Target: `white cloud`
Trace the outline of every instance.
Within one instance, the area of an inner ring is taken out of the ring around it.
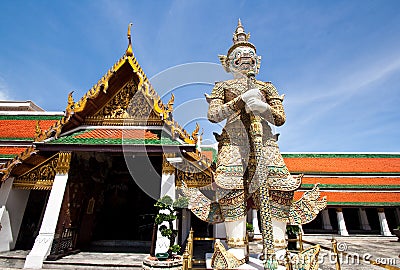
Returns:
[[[306,125],[312,122],[315,118],[319,118],[346,102],[355,95],[362,93],[368,98],[367,93],[372,90],[371,85],[383,81],[389,76],[396,72],[400,69],[400,57],[380,57],[384,60],[372,65],[367,65],[361,69],[358,65],[358,69],[351,65],[345,66],[347,76],[342,78],[330,77],[331,81],[317,83],[310,87],[312,89],[306,89],[305,92],[312,93],[305,96],[296,95],[288,98],[286,105],[293,111],[301,112],[308,108],[318,113],[309,114],[305,117],[301,117],[301,124]],[[369,98],[375,98],[372,94]]]

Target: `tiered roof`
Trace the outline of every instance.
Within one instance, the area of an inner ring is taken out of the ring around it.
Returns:
[[[0,117],[0,141],[11,141],[15,140],[34,141],[37,124],[40,129],[46,130],[56,122],[56,121],[61,119],[62,115],[45,115],[36,113],[38,114],[25,114],[21,115],[1,114]]]
[[[34,167],[43,160],[39,157],[43,154],[45,159],[58,151],[87,151],[89,146],[94,151],[96,146],[101,151],[121,151],[122,145],[148,145],[152,146],[159,145],[158,149],[165,150],[165,145],[175,146],[175,150],[183,148],[188,155],[201,163],[205,166],[210,164],[209,160],[196,151],[195,146],[197,142],[199,127],[189,135],[172,117],[174,96],[165,105],[151,85],[146,75],[133,55],[129,27],[128,34],[129,45],[126,52],[113,66],[79,101],[75,102],[71,92],[68,97],[68,103],[63,117],[54,123],[54,120],[44,125],[35,126],[34,133],[30,131],[29,136],[35,136],[34,146],[29,146],[12,160],[0,166],[0,176],[4,182],[11,175],[19,174]],[[13,131],[7,136],[28,136],[26,135],[15,135]],[[31,122],[26,122],[25,125],[31,125]],[[115,148],[118,144],[119,148]]]
[[[15,158],[20,153],[26,150],[26,147],[31,146],[34,140],[37,128],[47,129],[58,120],[62,117],[62,113],[49,113],[40,111],[34,112],[23,112],[19,111],[20,107],[18,106],[18,111],[4,111],[0,112],[0,164],[3,164],[11,159]],[[0,106],[2,109],[5,106]],[[1,102],[3,105],[5,102]]]
[[[327,196],[328,200],[328,206],[382,206],[400,206],[400,154],[396,153],[351,153],[329,154],[316,153],[308,154],[283,154],[285,162],[289,169],[293,173],[305,173],[301,187],[303,191],[310,188],[316,183],[320,183],[321,196]],[[303,192],[296,192],[295,197],[299,199]]]

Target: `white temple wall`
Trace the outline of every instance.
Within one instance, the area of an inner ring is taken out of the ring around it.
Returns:
[[[22,221],[29,196],[30,192],[29,190],[12,189],[14,178],[10,178],[3,183],[0,189],[0,221],[2,228],[0,231],[0,251],[8,251],[15,248],[15,246],[18,236]]]

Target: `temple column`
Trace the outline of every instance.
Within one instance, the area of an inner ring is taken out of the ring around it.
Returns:
[[[14,249],[20,228],[25,210],[28,199],[29,198],[30,190],[14,189],[12,188],[14,180],[12,176],[2,183],[0,190],[0,223],[2,227],[0,231],[0,252],[4,251],[8,251]]]
[[[371,229],[371,227],[370,227],[366,212],[364,208],[359,208],[359,213],[361,228],[363,230],[370,231]]]
[[[383,208],[378,208],[378,215],[380,223],[381,233],[381,235],[388,236],[393,236],[391,232],[390,231],[386,218],[385,213]]]
[[[176,197],[175,180],[175,168],[166,160],[168,159],[166,155],[164,155],[163,158],[162,173],[160,198],[161,198],[167,195],[171,197],[174,201]],[[156,248],[155,253],[167,253],[170,243],[168,238],[162,236],[160,231],[157,229],[157,235]],[[161,210],[161,214],[164,211],[164,213],[169,214],[168,210]],[[177,226],[176,219],[173,223],[174,229]],[[167,222],[164,223],[168,226]]]
[[[321,211],[322,218],[323,224],[323,229],[326,230],[332,230],[332,227],[329,215],[328,209],[325,209]]]
[[[59,153],[55,176],[49,197],[39,233],[35,240],[33,248],[26,258],[24,268],[41,269],[43,265],[43,262],[50,253],[52,245],[60,211],[62,204],[67,183],[71,157],[71,153]]]
[[[346,226],[342,210],[342,208],[337,208],[336,211],[338,223],[339,234],[343,236],[349,236]]]
[[[252,209],[252,224],[253,226],[255,239],[261,239],[261,232],[260,232],[257,212],[257,209]]]

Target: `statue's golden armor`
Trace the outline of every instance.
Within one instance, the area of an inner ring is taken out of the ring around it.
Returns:
[[[218,142],[218,157],[214,177],[215,181],[216,201],[212,201],[195,188],[184,188],[184,192],[190,198],[189,207],[194,214],[203,220],[212,223],[224,222],[227,236],[228,251],[218,242],[215,247],[212,264],[217,268],[232,269],[244,262],[246,257],[245,245],[246,215],[248,209],[252,207],[260,210],[261,228],[263,243],[263,250],[265,257],[264,269],[277,269],[277,263],[275,251],[286,247],[285,234],[286,223],[303,224],[309,222],[315,218],[318,212],[326,206],[326,199],[319,200],[319,192],[317,188],[305,193],[300,200],[293,202],[294,191],[301,185],[301,177],[292,177],[284,162],[277,143],[277,136],[273,134],[270,125],[279,126],[283,125],[286,119],[282,103],[284,96],[280,96],[271,82],[257,81],[254,77],[260,66],[260,56],[256,55],[255,46],[248,41],[250,35],[245,33],[240,21],[232,38],[234,42],[226,55],[219,56],[222,64],[226,71],[233,73],[234,79],[216,83],[210,95],[205,95],[209,104],[208,117],[210,121],[215,123],[227,120],[221,135],[215,135]]]

